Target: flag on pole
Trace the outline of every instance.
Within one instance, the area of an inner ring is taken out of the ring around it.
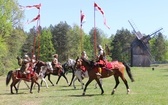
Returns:
[[[100,8],[95,2],[94,5],[95,11],[96,9],[100,11],[103,16],[104,20],[104,24],[109,30],[110,28],[106,23],[106,19],[104,15],[104,10],[103,12],[102,8]]]
[[[83,12],[82,11],[81,9],[80,12],[80,16],[81,28],[84,22],[85,24],[85,16]]]
[[[18,5],[20,6],[18,7],[22,10],[34,8],[40,9],[41,5],[41,3],[37,5],[27,6]]]
[[[28,23],[29,25],[32,21],[33,22],[40,19],[40,14],[39,14],[29,22]]]
[[[40,4],[31,6],[26,6],[26,8],[31,8],[36,7],[34,8],[40,9],[41,5],[41,2]]]

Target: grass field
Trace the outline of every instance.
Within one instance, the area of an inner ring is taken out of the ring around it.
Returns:
[[[40,93],[37,93],[37,88],[33,89],[33,94],[30,94],[29,91],[24,83],[25,82],[21,82],[19,92],[18,94],[10,94],[10,85],[8,86],[5,85],[5,80],[6,76],[1,76],[0,79],[0,104],[5,105],[113,105],[164,105],[168,105],[168,65],[164,64],[165,65],[159,65],[154,69],[156,70],[152,70],[152,67],[133,67],[131,68],[135,81],[136,82],[131,82],[131,81],[128,77],[127,73],[125,72],[126,77],[131,90],[131,94],[126,94],[126,90],[125,86],[121,80],[120,78],[120,83],[114,95],[111,95],[111,92],[115,84],[115,82],[113,76],[105,79],[103,81],[104,95],[100,95],[101,92],[99,88],[95,89],[94,88],[95,81],[90,84],[86,92],[86,96],[82,96],[83,91],[79,82],[76,81],[76,84],[77,88],[75,91],[71,85],[70,88],[62,77],[58,85],[52,86],[51,85],[47,80],[48,85],[49,83],[49,88],[46,88],[44,83],[41,88]],[[51,80],[55,83],[58,77],[56,76],[52,76]],[[70,81],[71,73],[67,74],[68,80]],[[85,77],[84,82],[88,81]]]

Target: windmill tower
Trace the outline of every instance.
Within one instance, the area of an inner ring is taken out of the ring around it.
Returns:
[[[133,32],[136,36],[136,37],[131,44],[131,66],[148,67],[149,67],[151,63],[155,61],[151,54],[150,50],[149,47],[150,49],[149,41],[152,37],[154,35],[159,32],[159,31],[163,29],[163,28],[160,29],[149,35],[142,35],[140,31],[137,32],[133,26],[130,21],[128,21],[132,28],[133,28]]]

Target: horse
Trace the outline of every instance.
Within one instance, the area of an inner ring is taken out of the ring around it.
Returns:
[[[18,87],[17,89],[16,84],[21,80],[28,81],[26,82],[31,82],[30,93],[34,93],[32,92],[32,88],[34,84],[34,83],[38,85],[38,94],[40,91],[40,84],[38,82],[38,74],[34,72],[31,70],[30,70],[31,72],[30,73],[25,75],[26,74],[21,73],[23,72],[19,70],[13,70],[15,71],[12,70],[8,72],[6,79],[6,87],[8,85],[11,79],[12,79],[12,82],[10,86],[11,94],[14,94],[13,90],[13,86],[15,89],[17,94],[18,92]],[[30,69],[32,68],[28,68]]]
[[[34,68],[34,71],[39,75],[38,78],[39,78],[43,81],[45,82],[47,89],[48,87],[48,85],[44,77],[45,72],[46,73],[53,72],[53,68],[52,67],[51,62],[44,62],[39,60],[37,61],[33,64]],[[21,66],[24,64],[23,61],[24,63],[23,59],[18,56],[17,58],[18,62],[18,65]],[[19,85],[21,81],[18,83],[17,89],[18,87],[19,89]],[[29,88],[28,84],[24,81],[24,82],[27,86]]]
[[[64,69],[64,65],[61,67],[63,67],[59,76],[58,74],[59,74],[58,71],[59,73],[58,69],[53,69],[53,72],[51,73],[45,73],[44,76],[45,79],[48,75],[48,79],[52,85],[53,87],[54,85],[50,78],[51,74],[55,76],[58,76],[58,78],[56,84],[57,85],[61,77],[63,76],[69,86],[69,84],[68,80],[65,74],[66,73],[66,69]],[[41,80],[41,86],[42,84],[43,80],[42,82]]]
[[[100,78],[106,78],[111,76],[114,75],[114,77],[116,84],[113,89],[111,93],[113,95],[115,93],[116,89],[119,84],[119,76],[122,79],[125,85],[127,90],[127,94],[131,92],[130,91],[126,78],[124,76],[124,72],[126,68],[126,70],[128,75],[132,82],[134,81],[134,79],[132,75],[130,67],[125,63],[123,62],[115,61],[117,62],[113,61],[115,62],[107,62],[110,67],[109,69],[109,66],[107,71],[107,68],[102,68],[101,76]],[[81,95],[85,95],[86,90],[88,85],[95,79],[98,84],[101,90],[101,95],[105,94],[104,93],[103,87],[102,86],[99,80],[99,77],[96,74],[96,72],[98,68],[98,66],[96,66],[94,61],[90,61],[83,58],[81,58],[77,57],[75,67],[81,65],[85,66],[88,71],[89,78],[87,82],[83,91],[83,94]]]
[[[43,81],[45,82],[46,88],[48,88],[48,85],[45,79],[44,78],[45,73],[48,73],[53,71],[53,69],[51,63],[52,62],[49,62],[37,61],[35,67],[35,71],[38,75],[38,79],[39,78]],[[23,82],[27,85],[27,87],[30,89],[29,85],[26,83],[26,81]],[[17,89],[18,87],[19,89],[19,85],[21,81],[18,83]],[[19,68],[18,70],[20,70]]]
[[[53,72],[53,68],[51,62],[44,62],[39,60],[39,61],[36,62],[35,67],[34,69],[37,74],[38,74],[40,79],[45,82],[47,89],[48,87],[48,85],[44,77],[46,73],[47,74],[48,74]]]
[[[87,71],[83,72],[82,71],[82,70],[78,68],[79,69],[75,69],[74,67],[76,62],[74,59],[68,59],[67,64],[66,62],[67,67],[71,67],[73,74],[71,82],[73,82],[73,86],[75,90],[76,89],[75,82],[77,79],[81,84],[81,89],[83,89],[84,84],[82,80],[85,78],[88,78],[88,72]],[[97,84],[95,84],[95,88],[97,88]],[[102,79],[100,79],[100,80],[102,84]],[[74,78],[75,76],[75,80]]]

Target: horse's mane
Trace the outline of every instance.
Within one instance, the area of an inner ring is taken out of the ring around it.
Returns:
[[[93,60],[89,60],[85,58],[80,58],[89,65],[92,66],[94,66],[94,61]]]

